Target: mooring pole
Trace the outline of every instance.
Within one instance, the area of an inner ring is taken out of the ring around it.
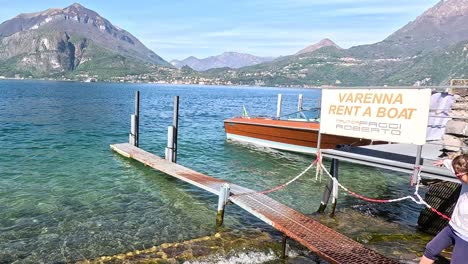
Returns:
[[[129,144],[130,144],[137,147],[139,146],[139,99],[140,101],[139,91],[137,91],[135,97],[135,113],[131,115],[131,127],[129,137]]]
[[[277,105],[277,112],[276,117],[279,119],[281,115],[282,99],[282,94],[278,94]]]
[[[417,181],[419,171],[419,167],[421,164],[422,147],[423,147],[422,145],[418,145],[416,157],[415,162],[415,166],[412,177],[411,178],[410,185],[413,186],[414,184],[418,184]]]
[[[325,189],[323,193],[319,208],[317,211],[319,213],[323,213],[325,210],[329,201],[330,196],[333,189],[333,185],[334,181],[331,179],[330,179],[325,187]],[[330,167],[330,174],[334,175],[334,167],[332,164]],[[333,158],[332,162],[334,160]]]
[[[225,183],[221,186],[220,190],[218,202],[217,214],[216,221],[216,226],[219,227],[223,224],[224,218],[225,206],[227,203],[229,199],[230,191],[230,187],[228,183]]]
[[[303,110],[303,95],[301,94],[299,94],[298,99],[298,106],[297,110],[298,112]]]
[[[168,126],[168,135],[167,146],[165,150],[165,159],[171,162],[173,162],[173,158],[174,154],[173,150],[174,142],[174,127],[172,126]]]
[[[135,113],[136,117],[135,142],[135,146],[138,147],[139,147],[139,124],[140,106],[140,92],[138,91],[136,91],[135,100]]]
[[[284,234],[283,233],[282,240],[281,253],[280,257],[282,260],[286,259],[287,255],[286,249],[287,247],[287,239],[288,237]]]
[[[172,149],[173,147],[173,153],[172,162],[177,163],[177,151],[178,131],[178,126],[179,106],[179,96],[174,96],[174,104],[173,119],[174,135],[173,144]]]
[[[133,113],[131,116],[131,127],[129,137],[129,144],[135,146],[136,146],[136,139],[135,135],[136,131],[136,122],[137,118],[136,117]]]
[[[136,91],[135,98],[135,107],[136,123],[136,127],[135,132],[136,132],[135,136],[135,140],[136,142],[135,146],[139,147],[140,145],[140,91]]]
[[[338,163],[339,165],[339,161],[338,159],[334,159],[332,160],[333,174],[332,173],[333,178],[332,203],[332,209],[330,215],[332,217],[334,216],[337,203],[339,186],[338,185],[338,172],[339,168]]]

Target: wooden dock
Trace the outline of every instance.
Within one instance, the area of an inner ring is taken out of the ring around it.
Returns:
[[[230,183],[230,193],[229,200],[273,227],[306,247],[320,257],[330,263],[358,263],[362,264],[369,263],[393,264],[399,262],[366,248],[361,244],[345,236],[294,210],[262,194],[256,193],[252,190]],[[214,194],[219,195],[223,184],[228,182],[208,176],[197,172],[177,164],[170,162],[159,157],[127,143],[111,145],[110,148],[125,157],[133,159],[164,173],[196,186]]]

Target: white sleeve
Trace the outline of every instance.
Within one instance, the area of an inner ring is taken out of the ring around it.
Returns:
[[[444,159],[443,162],[444,166],[448,169],[453,173],[455,173],[452,165],[452,160],[450,159]]]

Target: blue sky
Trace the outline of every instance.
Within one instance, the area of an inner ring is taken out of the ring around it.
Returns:
[[[346,48],[357,45],[374,43],[381,40],[410,21],[438,2],[437,0],[285,0],[214,0],[130,1],[101,1],[97,0],[91,1],[83,0],[78,3],[97,12],[115,25],[128,31],[141,40],[144,44],[166,60],[182,59],[192,55],[201,58],[219,54],[225,51],[244,52],[259,56],[272,56],[289,55],[324,38],[330,38],[342,47]],[[4,21],[13,17],[20,13],[27,13],[41,11],[51,7],[62,8],[72,4],[72,1],[47,0],[35,1],[26,0],[8,1],[0,0],[0,21]]]

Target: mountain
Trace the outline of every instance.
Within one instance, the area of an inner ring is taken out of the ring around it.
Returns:
[[[331,40],[327,38],[326,38],[312,45],[308,46],[301,50],[296,53],[296,55],[312,52],[321,48],[326,47],[332,46],[337,48],[340,49],[341,49],[340,47]]]
[[[414,20],[392,34],[382,41],[374,44],[355,47],[350,49],[351,55],[372,58],[405,57],[414,56],[426,52],[438,49],[444,49],[452,45],[468,39],[468,0],[442,0],[419,16]]]
[[[378,85],[447,85],[450,79],[461,78],[468,78],[468,0],[446,0],[439,2],[412,21],[380,42],[343,49],[332,45],[327,46],[308,52],[301,51],[294,55],[282,57],[270,62],[264,63],[235,70],[213,71],[206,72],[210,78],[226,79],[229,83],[245,85],[284,86],[317,86],[324,85],[347,86]]]
[[[88,9],[76,3],[62,9],[49,9],[41,12],[26,14],[21,14],[0,24],[0,75],[9,75],[16,73],[38,77],[43,76],[52,76],[57,74],[82,73],[93,75],[97,73],[110,75],[146,72],[149,68],[158,66],[167,67],[172,67],[171,65],[141,43],[138,39],[128,32],[114,25],[94,11]]]
[[[231,68],[239,68],[243,67],[257,64],[273,60],[275,58],[267,57],[259,57],[252,55],[243,53],[231,52],[224,52],[222,54],[201,59],[191,56],[181,61],[177,60],[171,61],[171,64],[180,69],[183,66],[188,66],[198,71],[203,71],[214,68],[222,68],[226,67]]]

